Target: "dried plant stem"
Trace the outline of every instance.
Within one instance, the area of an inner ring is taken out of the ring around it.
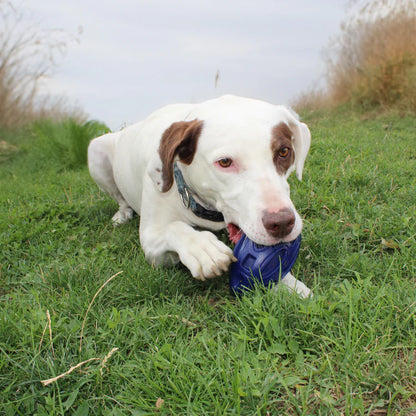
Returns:
[[[79,352],[81,352],[82,347],[83,333],[86,320],[88,313],[95,299],[101,291],[110,281],[123,272],[124,271],[119,271],[119,272],[110,277],[98,290],[93,297],[88,307],[84,317],[81,329],[80,342],[79,348]]]
[[[45,386],[46,386],[68,375],[85,364],[86,364],[92,361],[98,361],[101,359],[99,358],[94,357],[79,363],[75,366],[71,366],[70,369],[63,373],[55,377],[46,380],[42,380],[41,383]],[[114,348],[101,360],[101,364],[100,373],[102,374],[103,369],[104,369],[106,364],[109,359],[118,349],[119,348]]]
[[[48,326],[48,323],[46,323],[43,330],[41,338],[39,345],[39,351],[40,353],[41,349],[45,333]]]
[[[57,376],[50,379],[40,381],[44,386],[46,386],[64,377],[83,365],[89,362],[99,360],[99,358],[91,358],[89,359],[77,364],[77,365],[70,367],[71,368],[67,371]]]
[[[50,314],[48,309],[46,312],[46,313],[48,321],[49,333],[50,342],[52,351],[53,358],[55,358],[54,347],[53,348],[52,333],[51,319]]]
[[[119,348],[113,348],[104,358],[101,363],[100,373],[102,376],[103,370],[105,367],[107,362],[111,357],[118,349]]]

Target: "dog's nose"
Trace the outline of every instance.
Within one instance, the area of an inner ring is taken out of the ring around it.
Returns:
[[[295,224],[295,216],[292,210],[287,208],[281,210],[277,212],[273,212],[265,211],[262,220],[264,226],[268,234],[275,238],[282,238],[288,235],[292,231]]]

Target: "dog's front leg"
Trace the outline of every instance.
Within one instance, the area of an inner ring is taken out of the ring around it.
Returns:
[[[189,225],[181,221],[174,221],[161,228],[157,227],[141,226],[140,231],[141,244],[147,259],[150,263],[157,265],[166,263],[175,259],[174,252],[180,260],[190,271],[193,277],[200,280],[205,280],[212,277],[219,276],[228,270],[230,263],[235,260],[232,250],[218,239],[214,234],[208,231],[197,231]]]

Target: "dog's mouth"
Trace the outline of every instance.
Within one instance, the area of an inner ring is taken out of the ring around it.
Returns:
[[[238,242],[241,238],[243,234],[243,231],[237,225],[232,223],[228,223],[227,225],[228,235],[229,233],[229,238],[232,243],[237,244]]]

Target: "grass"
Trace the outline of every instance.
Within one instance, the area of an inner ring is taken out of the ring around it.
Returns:
[[[114,228],[109,221],[117,206],[97,189],[85,167],[63,164],[58,155],[46,153],[42,138],[27,130],[14,134],[3,132],[1,138],[19,148],[0,160],[0,223],[2,255],[0,263],[0,414],[11,415],[281,415],[408,415],[416,413],[416,333],[415,329],[416,271],[416,151],[414,118],[386,117],[366,120],[347,113],[307,113],[305,117],[314,138],[303,181],[291,180],[293,198],[305,221],[301,252],[293,272],[314,290],[314,299],[302,300],[281,290],[278,294],[258,289],[238,300],[230,295],[226,276],[203,284],[192,279],[185,268],[155,269],[145,262],[138,240],[138,217],[124,227]],[[71,373],[46,386],[40,382],[67,372],[71,367],[89,360]]]
[[[73,168],[87,165],[87,150],[90,140],[103,134],[107,133],[111,130],[103,123],[93,120],[81,123],[73,119],[69,119],[62,122],[55,122],[51,120],[41,120],[34,123],[32,128],[35,136],[39,137],[38,144],[42,147],[44,154],[57,161],[63,167]]]
[[[416,0],[396,0],[392,2],[384,0],[349,1],[347,15],[341,25],[339,34],[331,40],[325,52],[325,88],[318,87],[299,96],[295,103],[296,108],[334,108],[342,104],[363,112],[373,111],[389,113],[393,108],[401,114],[416,115]]]

